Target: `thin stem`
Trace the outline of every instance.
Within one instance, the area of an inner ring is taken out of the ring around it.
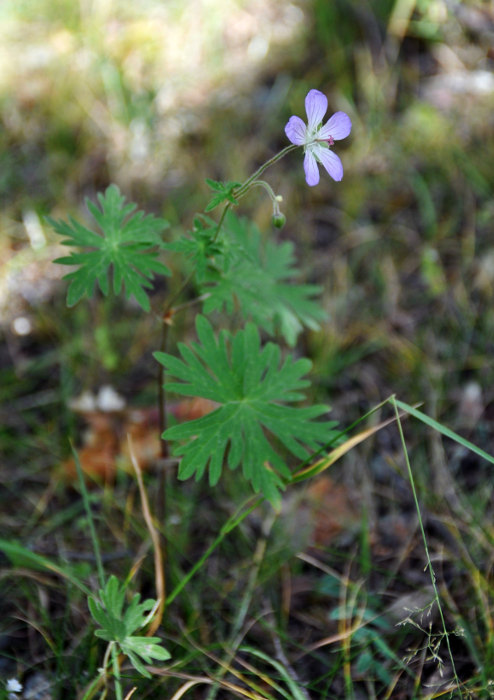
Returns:
[[[70,445],[74,459],[79,481],[84,506],[88,523],[89,530],[95,557],[99,583],[102,589],[104,588],[105,582],[105,577],[103,564],[99,542],[97,536],[91,509],[89,499],[87,488],[84,479],[83,473],[78,454],[71,442]]]
[[[159,362],[158,377],[158,399],[160,440],[161,450],[161,459],[167,459],[169,455],[168,445],[167,441],[163,439],[162,435],[166,429],[166,396],[164,386],[165,377],[164,366]],[[162,328],[159,348],[160,352],[165,352],[167,343],[168,333],[169,326],[164,318],[162,321]]]
[[[234,194],[237,199],[244,195],[250,187],[251,183],[259,178],[266,169],[278,161],[290,152],[300,147],[293,144],[286,147],[262,165],[260,167],[254,174],[250,176]]]
[[[197,297],[174,307],[174,316],[181,311],[191,307],[206,300],[211,296],[211,292],[207,292]]]
[[[257,508],[260,503],[264,500],[263,497],[257,497],[251,505],[248,504],[253,500],[250,498],[237,510],[235,514],[230,517],[221,529],[219,534],[214,541],[206,551],[187,574],[183,576],[180,581],[170,594],[166,597],[166,606],[169,606],[172,602],[202,566],[208,558],[229,532],[233,530],[246,517]]]
[[[254,186],[262,187],[267,191],[273,203],[278,202],[277,198],[273,190],[270,185],[266,181],[262,180],[255,180],[255,181],[251,183],[251,187],[256,187]],[[281,197],[280,200],[281,202]]]
[[[162,363],[159,363],[158,376],[158,394],[159,428],[160,448],[161,458],[158,463],[158,471],[157,488],[155,504],[156,518],[158,523],[163,527],[166,519],[167,505],[167,477],[169,450],[168,445],[168,441],[162,438],[167,426],[166,407],[167,404],[165,386],[165,369]],[[162,320],[162,329],[160,345],[160,351],[165,352],[167,343],[169,326],[164,317]],[[160,544],[165,552],[166,543],[163,529],[161,531]]]
[[[215,680],[221,680],[230,668],[230,665],[246,633],[242,629],[257,585],[259,573],[265,554],[269,535],[276,519],[276,515],[275,511],[271,511],[263,524],[263,528],[262,537],[258,540],[252,562],[252,566],[243,597],[240,602],[237,614],[233,624],[228,650]],[[212,687],[207,697],[207,700],[214,700],[219,690],[219,683],[217,682]]]
[[[117,700],[122,700],[123,696],[120,676],[119,655],[117,650],[116,645],[113,645],[111,651],[113,668],[114,680],[115,692]]]
[[[286,147],[263,164],[233,193],[237,200],[246,195],[250,188],[254,186],[262,186],[266,188],[272,199],[276,203],[276,197],[271,187],[265,182],[258,179],[265,170],[289,153],[299,147],[293,144]],[[180,287],[168,300],[161,315],[162,323],[162,329],[160,347],[160,352],[165,352],[167,342],[169,325],[167,321],[168,314],[172,311],[174,301],[178,298],[189,283],[195,271],[191,271]],[[158,374],[159,429],[161,437],[166,429],[166,395],[164,387],[165,375],[164,366],[160,363]],[[164,468],[160,472],[156,510],[158,521],[163,523],[166,507],[165,484]],[[212,241],[215,242],[218,237],[227,213],[232,205],[230,201],[224,207]],[[169,457],[168,443],[161,438],[161,456],[163,460]]]
[[[414,503],[418,517],[419,525],[422,538],[427,561],[427,567],[429,571],[432,586],[434,593],[434,598],[437,605],[452,667],[453,675],[458,688],[460,688],[460,684],[455,665],[447,628],[436,583],[436,578],[430,555],[426,536],[424,528],[412,470],[409,459],[397,404],[395,396],[393,394],[389,399],[393,406],[395,411],[400,438],[403,448],[407,472],[412,491]]]
[[[168,300],[164,307],[162,314],[162,318],[166,318],[167,314],[169,313],[173,306],[174,301],[181,295],[183,291],[187,286],[192,278],[194,274],[194,270],[192,270],[187,276],[182,284],[179,288]]]
[[[215,233],[212,239],[213,244],[217,239],[227,212],[232,205],[232,203],[228,202],[225,206],[223,210]]]
[[[238,200],[247,194],[248,191],[254,184],[266,169],[278,161],[289,153],[300,147],[292,144],[286,147],[259,167],[239,188],[232,193],[234,197]],[[232,205],[229,201],[224,208],[215,234],[212,240],[216,241],[222,226],[226,214]]]

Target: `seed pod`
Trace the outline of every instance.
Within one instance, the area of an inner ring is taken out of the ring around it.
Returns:
[[[285,215],[280,212],[276,214],[273,214],[272,219],[272,223],[275,228],[281,229],[285,225],[286,219]]]

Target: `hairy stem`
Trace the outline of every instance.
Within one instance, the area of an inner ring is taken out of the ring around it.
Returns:
[[[234,194],[236,198],[242,197],[248,190],[253,182],[259,178],[266,169],[278,161],[286,155],[299,147],[293,144],[286,147],[262,165],[260,167],[255,173],[248,178]]]
[[[234,197],[238,200],[247,194],[251,187],[256,186],[258,179],[266,169],[278,161],[286,155],[299,147],[293,144],[286,147],[259,167],[238,189],[233,192]],[[212,240],[216,241],[222,226],[226,214],[232,205],[229,201],[224,208],[215,234]]]

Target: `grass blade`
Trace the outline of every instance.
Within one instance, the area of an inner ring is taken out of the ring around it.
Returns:
[[[391,400],[393,405],[396,404],[399,408],[445,436],[451,439],[494,465],[494,457],[490,455],[475,445],[440,423],[402,401],[392,398]]]

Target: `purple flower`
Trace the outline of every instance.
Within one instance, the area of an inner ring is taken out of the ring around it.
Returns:
[[[285,127],[285,132],[288,138],[293,144],[304,147],[304,167],[307,184],[313,186],[319,184],[319,174],[318,163],[321,163],[331,177],[336,181],[341,181],[343,176],[343,168],[340,158],[329,149],[336,141],[346,138],[350,133],[352,125],[349,116],[345,113],[340,111],[333,114],[326,124],[322,126],[322,121],[328,106],[328,101],[325,95],[317,90],[313,89],[308,92],[305,101],[305,105],[308,121],[307,125],[297,116],[292,116]]]

